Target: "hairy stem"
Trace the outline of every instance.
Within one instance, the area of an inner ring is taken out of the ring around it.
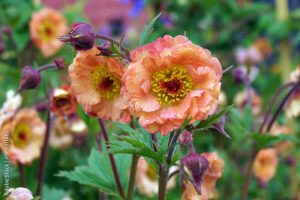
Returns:
[[[48,113],[47,120],[47,124],[46,131],[44,141],[41,153],[39,166],[38,171],[38,182],[37,189],[36,194],[37,192],[37,196],[42,196],[42,187],[44,176],[46,161],[48,152],[49,142],[50,135],[52,128],[54,117],[53,112],[52,114],[49,110]]]
[[[120,179],[118,174],[116,165],[115,160],[112,154],[110,152],[109,157],[110,161],[114,176],[114,177],[118,191],[120,195],[123,199],[125,199],[125,195],[123,189],[121,185]],[[99,122],[103,136],[105,141],[106,147],[108,150],[110,149],[108,133],[107,133],[105,125],[103,120],[99,118]]]

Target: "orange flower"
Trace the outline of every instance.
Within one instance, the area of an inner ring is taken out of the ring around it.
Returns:
[[[46,127],[43,121],[39,117],[36,111],[32,109],[21,109],[15,116],[5,123],[0,128],[0,148],[4,153],[9,152],[9,158],[11,162],[15,164],[19,163],[24,164],[29,164],[35,159],[39,157],[44,137]]]
[[[67,33],[68,29],[66,22],[63,16],[58,12],[52,9],[48,8],[45,8],[40,11],[32,14],[32,17],[30,23],[30,31],[33,42],[41,51],[45,57],[49,57],[59,50],[63,43],[61,42],[57,39],[58,37]]]
[[[256,116],[260,114],[262,109],[262,100],[260,96],[252,89],[251,90],[251,97],[252,111],[253,115],[257,115]],[[245,107],[247,104],[247,92],[248,91],[244,90],[235,95],[234,101],[238,108],[243,111]]]
[[[281,134],[286,134],[290,135],[292,134],[292,130],[288,127],[287,126],[274,124],[271,129],[270,131],[270,135],[275,136],[277,136]],[[274,146],[276,150],[279,154],[286,152],[291,148],[291,142],[287,141],[283,141],[278,143]]]
[[[124,72],[124,67],[117,59],[100,56],[95,56],[100,52],[95,48],[90,50],[78,52],[69,69],[69,74],[71,81],[71,85],[78,102],[82,104],[83,108],[88,114],[100,117],[107,120],[119,120],[128,115],[127,108],[127,102],[120,94],[122,83],[121,78]]]
[[[139,123],[151,133],[160,132],[164,135],[176,128],[178,128],[187,117],[192,117],[192,122],[199,120],[203,120],[215,112],[217,105],[221,85],[220,80],[222,76],[222,69],[218,59],[214,58],[209,51],[194,44],[183,36],[178,36],[174,38],[170,36],[165,36],[152,43],[138,48],[131,53],[131,57],[133,61],[129,64],[128,68],[123,77],[125,85],[122,90],[123,94],[128,98],[130,110],[132,114],[139,118]]]
[[[271,148],[266,148],[268,149],[264,149],[260,150],[256,156],[254,163],[253,170],[254,175],[261,181],[266,182],[267,182],[275,175],[278,163],[277,153],[275,149]]]
[[[64,85],[62,86],[53,90],[53,94],[50,103],[50,107],[51,111],[58,115],[69,115],[76,112],[77,107],[77,103],[74,95],[71,90],[71,87],[68,85]]]
[[[199,195],[192,184],[190,182],[186,181],[184,184],[185,188],[183,193],[181,197],[181,200],[205,200],[210,199],[210,200],[214,199],[218,199],[218,194],[217,190],[210,191],[209,194],[205,194],[206,196],[207,197],[203,197],[203,195]],[[203,187],[202,187],[201,191],[205,191]]]
[[[259,51],[263,58],[265,58],[272,53],[272,48],[269,42],[266,38],[261,38],[257,40],[256,40],[254,44],[253,43],[253,47],[257,49]]]

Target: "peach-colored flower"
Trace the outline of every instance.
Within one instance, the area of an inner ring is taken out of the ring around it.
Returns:
[[[269,42],[266,38],[259,38],[259,39],[255,41],[255,42],[252,46],[257,49],[260,53],[260,55],[263,57],[261,58],[265,58],[272,53],[272,48]]]
[[[137,169],[136,179],[138,191],[142,194],[151,197],[158,193],[158,177],[156,172],[150,164],[148,164],[146,160],[142,157],[141,157],[138,162]],[[168,181],[167,186],[167,190],[173,189],[176,183],[175,177],[173,177]],[[170,170],[170,174],[178,169],[177,167],[171,167]]]
[[[54,89],[50,103],[50,107],[51,111],[55,113],[57,115],[69,115],[76,112],[77,108],[77,104],[76,99],[71,89],[70,85],[61,85],[63,86]]]
[[[281,134],[286,134],[290,135],[292,134],[292,130],[288,127],[287,126],[274,124],[271,129],[270,131],[270,135],[275,136],[277,136]],[[288,151],[291,147],[291,142],[287,141],[284,141],[277,143],[274,147],[279,154],[280,152],[280,154]]]
[[[217,190],[213,190],[208,193],[206,198],[201,195],[198,194],[194,187],[190,182],[186,181],[184,183],[185,188],[183,193],[181,197],[181,200],[205,200],[210,199],[208,200],[218,199],[218,197],[219,195]],[[201,190],[203,191],[206,189],[202,187]]]
[[[263,149],[259,151],[255,158],[255,159],[253,167],[253,172],[257,179],[266,183],[267,182],[275,175],[278,163],[277,153],[275,149],[273,148],[266,148],[268,149]]]
[[[217,105],[221,85],[220,80],[222,76],[222,69],[218,59],[212,56],[209,51],[194,44],[185,37],[181,36],[174,37],[168,36],[164,36],[163,38],[159,38],[152,43],[138,48],[131,52],[132,61],[129,65],[123,77],[125,85],[122,89],[123,94],[128,98],[130,110],[132,114],[139,118],[139,123],[151,133],[160,132],[164,135],[176,128],[178,128],[187,117],[192,117],[192,122],[199,120],[203,120],[215,112]]]
[[[54,148],[61,149],[65,148],[69,146],[73,143],[74,136],[79,135],[83,135],[85,134],[87,130],[87,126],[86,125],[78,116],[75,115],[70,117],[61,116],[57,116],[54,121],[54,128],[51,133],[50,138],[50,145]]]
[[[128,115],[127,108],[127,102],[120,94],[122,83],[121,78],[125,70],[123,65],[115,58],[109,58],[102,56],[95,56],[100,52],[95,48],[90,50],[78,52],[69,69],[69,74],[71,81],[71,86],[78,101],[83,107],[83,108],[88,114],[100,117],[107,120],[120,120]]]
[[[214,153],[202,153],[201,156],[205,157],[209,162],[210,165],[209,168],[205,174],[203,178],[203,184],[205,188],[209,191],[211,191],[215,188],[216,182],[222,175],[224,167],[224,161],[219,157],[217,152],[212,152]]]
[[[262,109],[262,100],[260,96],[252,89],[251,88],[251,93],[250,91],[251,97],[252,111],[253,115],[257,115],[256,116],[260,114]],[[244,90],[235,95],[234,101],[238,108],[243,111],[245,107],[247,104],[247,92],[248,91]]]
[[[29,164],[35,159],[39,157],[44,137],[46,127],[43,121],[39,117],[37,113],[34,109],[30,109],[24,108],[19,111],[14,117],[4,123],[0,128],[0,147],[3,152],[9,151],[9,158],[11,162],[15,164],[19,163],[24,164]],[[9,147],[6,146],[9,142]]]
[[[30,31],[33,42],[41,51],[45,57],[49,57],[59,50],[63,43],[58,40],[58,37],[67,33],[68,29],[66,22],[64,18],[59,12],[54,10],[50,8],[45,8],[37,12],[32,14],[32,17],[30,23]]]

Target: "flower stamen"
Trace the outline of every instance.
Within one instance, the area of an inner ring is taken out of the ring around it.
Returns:
[[[107,100],[113,100],[120,95],[121,83],[120,79],[107,70],[104,66],[100,66],[94,71],[90,74],[90,78],[91,77],[94,89],[100,93],[101,94],[101,98],[103,98]]]
[[[151,80],[152,92],[157,96],[157,100],[163,105],[168,106],[172,104],[177,103],[182,99],[191,91],[193,86],[193,82],[192,78],[188,75],[186,68],[178,66],[176,66],[172,68],[164,69],[160,70],[154,73]]]

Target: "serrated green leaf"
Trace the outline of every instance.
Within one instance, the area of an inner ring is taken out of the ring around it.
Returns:
[[[161,13],[160,13],[155,17],[146,25],[145,26],[143,30],[140,34],[139,39],[139,45],[143,45],[144,44],[146,39],[151,33],[153,31],[153,27],[155,23],[158,19],[160,17]]]
[[[104,192],[115,196],[119,195],[116,188],[114,178],[109,159],[107,154],[99,152],[93,149],[88,159],[88,166],[83,166],[77,167],[72,171],[68,172],[66,171],[62,171],[56,176],[65,177],[69,179],[69,180],[78,182],[78,183],[94,187]],[[128,180],[127,179],[127,173],[130,167],[131,157],[127,155],[114,155],[116,163],[117,169],[120,179],[122,185],[124,189],[126,189]]]

